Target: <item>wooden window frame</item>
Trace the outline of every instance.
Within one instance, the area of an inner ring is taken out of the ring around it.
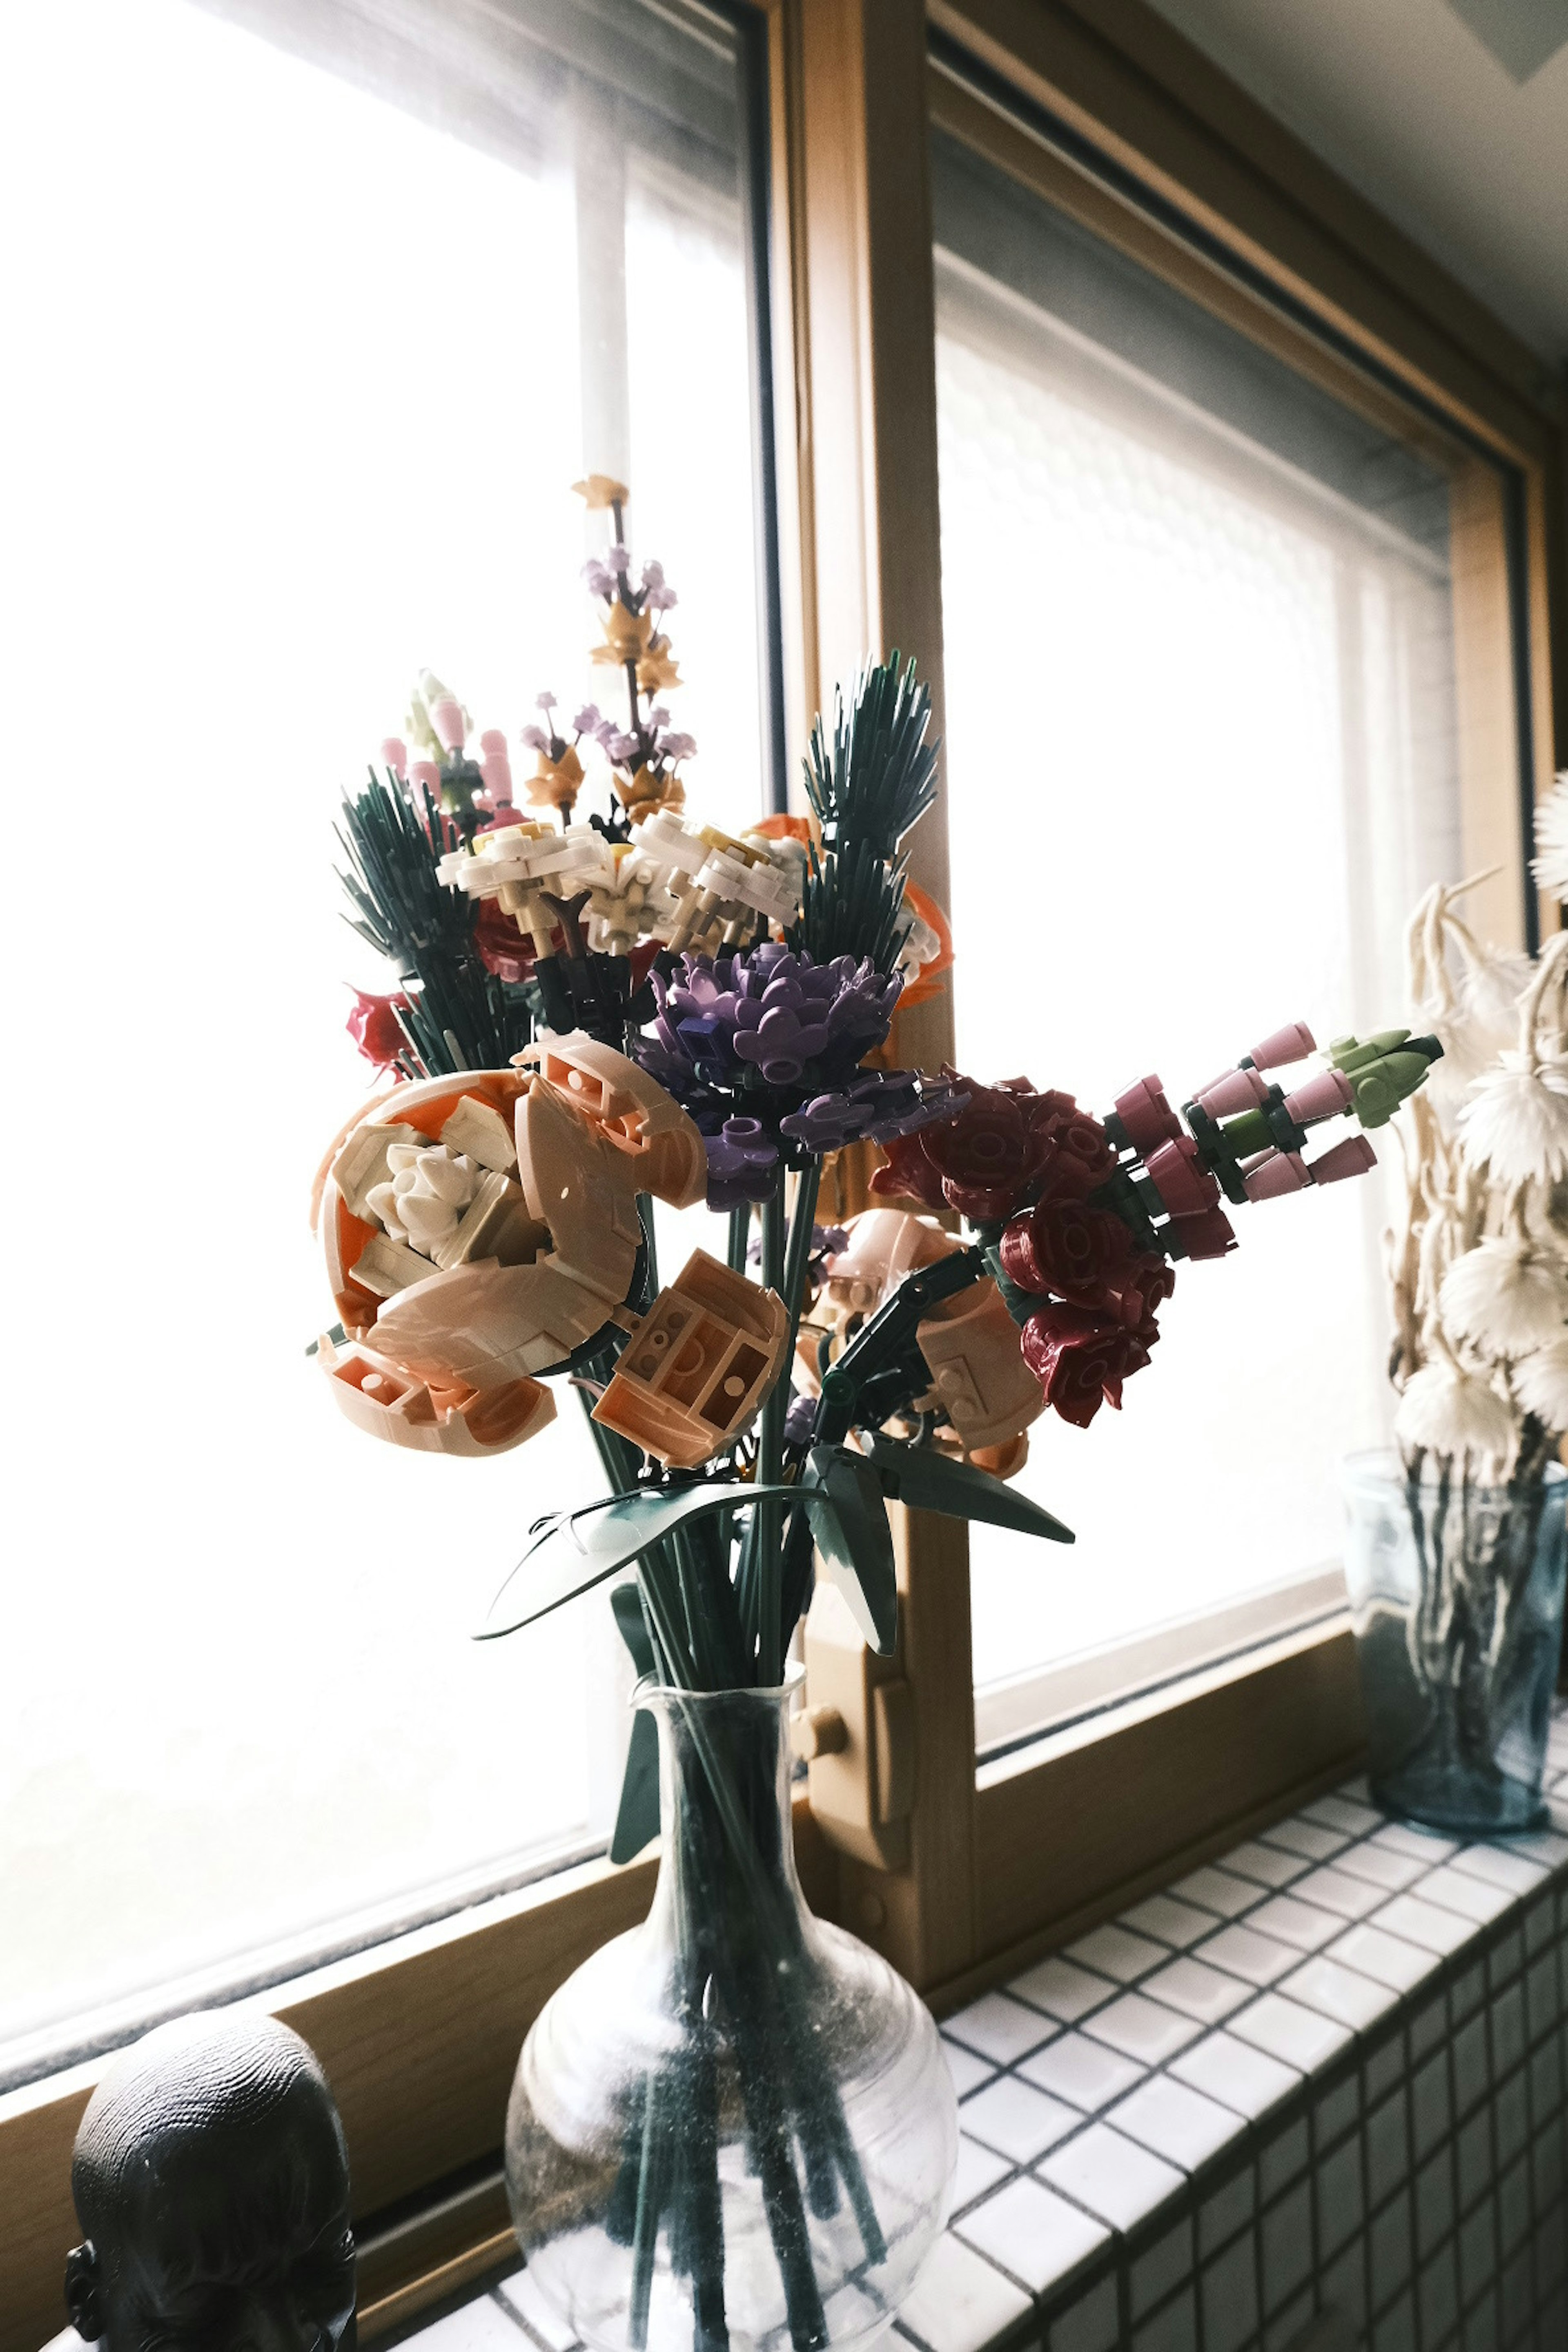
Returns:
[[[788,720],[795,751],[808,715],[866,651],[914,650],[942,719],[933,300],[926,126],[939,121],[1143,257],[1152,251],[1149,221],[928,62],[925,20],[911,0],[749,0],[764,24],[770,68],[772,333]],[[976,1775],[966,1539],[962,1526],[896,1512],[904,1674],[911,1688],[917,1774],[909,1868],[884,1874],[832,1851],[802,1802],[795,1834],[809,1899],[889,1952],[940,2011],[1350,1769],[1361,1747],[1352,1644],[1342,1621],[1317,1626],[1077,1726]],[[1001,85],[1058,120],[1279,291],[1299,323],[1272,328],[1249,297],[1249,332],[1281,334],[1295,360],[1377,398],[1345,352],[1501,457],[1521,484],[1536,785],[1568,761],[1568,530],[1564,389],[1477,303],[1139,0],[930,0],[931,30]],[[346,2122],[363,2231],[362,2335],[367,2342],[497,2260],[508,2242],[497,2155],[515,2053],[543,2000],[590,1951],[644,1916],[655,1871],[647,1858],[625,1869],[585,1864],[257,1998],[307,2035],[326,2063]],[[0,2100],[0,2352],[31,2352],[58,2327],[62,2256],[76,2234],[68,2198],[69,2147],[97,2071],[85,2065]],[[1458,583],[1467,829],[1518,863],[1521,818],[1497,789],[1498,729],[1499,534],[1479,491]],[[901,1019],[899,1052],[931,1066],[952,1052],[951,1003],[941,997]],[[1159,265],[1216,309],[1241,298],[1165,237]],[[945,818],[916,835],[916,878],[946,902]],[[1504,897],[1488,913],[1500,934],[1517,920]]]

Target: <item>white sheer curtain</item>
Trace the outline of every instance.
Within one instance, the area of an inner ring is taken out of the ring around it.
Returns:
[[[1103,1112],[1131,1080],[1157,1071],[1176,1098],[1287,1019],[1309,1019],[1320,1037],[1402,1017],[1402,922],[1415,895],[1458,857],[1447,568],[1440,549],[1281,455],[1289,416],[1268,446],[963,258],[939,253],[938,367],[957,1035],[961,1066],[991,1081],[1022,1072]],[[1387,1198],[1380,1176],[1237,1213],[1240,1249],[1229,1261],[1181,1268],[1152,1363],[1086,1432],[1043,1419],[1021,1484],[1076,1528],[1077,1549],[1046,1555],[986,1529],[973,1533],[976,1685],[984,1685],[1338,1559],[1337,1457],[1384,1432],[1386,1332],[1378,1244]]]
[[[338,1416],[303,1349],[331,1314],[304,1215],[316,1160],[371,1080],[343,1032],[349,982],[387,985],[340,919],[331,822],[426,662],[512,736],[545,686],[570,709],[591,690],[583,510],[568,487],[588,467],[633,467],[633,530],[673,582],[693,797],[726,823],[762,797],[745,272],[735,131],[737,65],[710,20],[695,55],[669,9],[548,10],[557,40],[576,36],[575,121],[602,120],[619,165],[621,380],[590,332],[604,257],[584,255],[570,119],[527,97],[560,88],[560,58],[512,43],[507,133],[427,119],[177,0],[76,0],[10,14],[2,37],[6,304],[16,341],[4,386],[6,661],[14,692],[5,1063],[31,1144],[6,1156],[13,1264],[6,1301],[5,1700],[0,1735],[0,2077],[105,2027],[104,2006],[149,2004],[247,1971],[602,1836],[615,1803],[623,1727],[608,1610],[591,1603],[483,1650],[466,1638],[538,1512],[599,1490],[597,1466],[567,1393],[555,1428],[496,1463],[455,1463],[370,1445]],[[664,58],[658,124],[592,72],[585,26],[608,55]],[[701,91],[684,169],[669,155],[679,90]]]

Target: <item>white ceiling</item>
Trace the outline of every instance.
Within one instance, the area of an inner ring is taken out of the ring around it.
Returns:
[[[1161,14],[1485,303],[1536,353],[1559,369],[1568,361],[1568,0],[1152,0]]]

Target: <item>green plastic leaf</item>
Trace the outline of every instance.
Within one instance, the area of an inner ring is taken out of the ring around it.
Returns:
[[[879,1476],[883,1492],[914,1508],[988,1523],[1058,1542],[1074,1543],[1074,1532],[1026,1496],[973,1465],[923,1448],[917,1448],[879,1437],[870,1444],[868,1458]]]
[[[674,1488],[652,1487],[612,1496],[573,1511],[553,1513],[540,1522],[525,1554],[503,1582],[474,1639],[499,1639],[543,1616],[633,1562],[644,1551],[679,1527],[749,1506],[760,1499],[793,1499],[794,1488],[722,1481]]]
[[[658,1746],[656,1721],[651,1712],[641,1708],[635,1714],[615,1830],[609,1850],[610,1862],[620,1864],[630,1861],[658,1835],[661,1824]]]
[[[616,1819],[608,1858],[616,1864],[631,1861],[660,1831],[659,1767],[657,1726],[651,1710],[638,1707],[634,1716]],[[636,1580],[616,1586],[609,1598],[616,1624],[642,1682],[651,1679],[656,1672],[655,1657]]]
[[[633,1662],[639,1681],[652,1677],[656,1672],[656,1660],[642,1606],[638,1585],[635,1579],[616,1587],[610,1596],[611,1608],[619,1632]]]
[[[869,1460],[844,1447],[826,1444],[813,1448],[801,1485],[818,1550],[847,1603],[866,1641],[879,1654],[889,1654],[894,1648],[897,1627],[897,1590],[893,1548],[879,1475]]]

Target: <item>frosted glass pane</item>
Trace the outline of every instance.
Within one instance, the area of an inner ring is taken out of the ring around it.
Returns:
[[[1401,1017],[1404,919],[1416,894],[1458,858],[1445,486],[1361,423],[1324,416],[1319,395],[1269,382],[1240,344],[1229,415],[1192,394],[1226,381],[1215,322],[1173,315],[1172,296],[997,182],[989,203],[1026,215],[989,219],[972,170],[939,153],[938,374],[956,1011],[959,1066],[992,1081],[1022,1073],[1103,1113],[1129,1082],[1155,1071],[1184,1097],[1282,1022],[1306,1017],[1327,1035]],[[973,1533],[975,1676],[980,1686],[1338,1559],[1337,1457],[1384,1434],[1387,1332],[1378,1249],[1389,1200],[1381,1176],[1237,1213],[1241,1249],[1226,1262],[1180,1268],[1152,1364],[1083,1433],[1049,1415],[1036,1425],[1022,1486],[1077,1529],[1070,1553],[978,1528]],[[1062,294],[1061,312],[1018,292],[1017,277]]]
[[[3,41],[5,308],[16,334],[4,387],[5,644],[15,692],[5,1052],[27,1144],[7,1155],[5,1680],[0,1738],[0,2075],[198,1979],[248,1974],[604,1838],[617,1792],[626,1686],[607,1608],[590,1601],[509,1643],[477,1648],[467,1637],[540,1511],[603,1490],[570,1391],[552,1430],[498,1462],[431,1459],[370,1444],[338,1415],[303,1350],[331,1312],[304,1213],[314,1165],[371,1079],[343,1032],[348,982],[387,984],[340,919],[331,821],[426,662],[514,738],[538,689],[598,694],[577,477],[631,462],[637,551],[661,556],[674,585],[694,797],[722,823],[742,822],[763,796],[737,60],[710,18],[700,43],[631,0],[595,13],[602,42],[627,28],[668,67],[657,121],[519,38],[496,85],[529,136],[477,143],[177,0],[80,0],[8,14]],[[680,139],[670,89],[697,93]],[[563,40],[578,12],[543,11]]]

